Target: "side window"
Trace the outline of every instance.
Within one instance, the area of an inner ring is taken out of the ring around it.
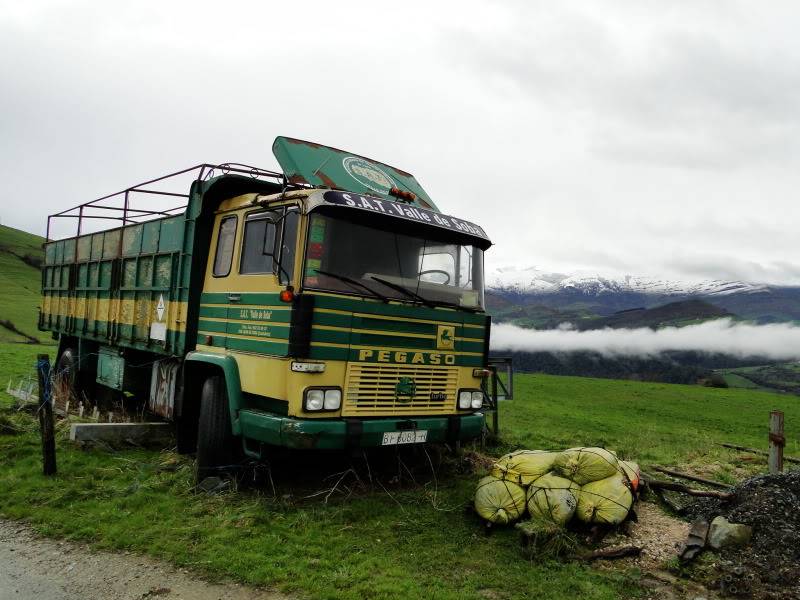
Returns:
[[[236,230],[237,226],[237,216],[229,216],[221,220],[219,229],[215,259],[213,269],[213,276],[218,277],[226,277],[230,272],[232,261]]]
[[[473,260],[473,246],[460,246],[459,259],[459,272],[458,287],[465,288],[472,288],[472,274],[474,269]]]
[[[281,284],[288,284],[291,280],[293,276],[298,228],[299,216],[297,210],[288,210],[284,219],[284,223],[283,238],[281,248],[279,280]]]
[[[240,267],[240,274],[257,274],[272,273],[274,269],[274,261],[276,246],[276,223],[280,213],[276,211],[268,211],[248,215],[246,219],[243,240],[243,246]]]

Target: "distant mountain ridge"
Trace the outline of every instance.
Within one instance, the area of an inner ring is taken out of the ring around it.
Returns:
[[[700,321],[718,317],[725,313],[761,324],[780,322],[800,322],[800,287],[781,286],[724,280],[689,282],[642,276],[607,277],[599,275],[550,273],[534,268],[499,268],[487,272],[487,306],[497,321],[509,321],[530,327],[555,327],[560,319],[565,322],[602,318],[633,309],[647,309],[689,300],[700,300],[720,310],[720,314],[716,315],[702,304],[686,304],[680,306],[682,322]],[[628,317],[623,317],[614,321],[624,323]],[[632,321],[640,321],[635,315],[630,315]],[[691,310],[698,308],[697,314],[693,316]]]
[[[733,314],[706,301],[698,299],[690,299],[669,303],[651,308],[636,308],[620,311],[606,317],[599,317],[582,321],[575,323],[576,328],[584,330],[608,328],[616,329],[621,328],[637,328],[646,327],[654,329],[665,327],[680,327],[718,318],[737,318]]]
[[[653,277],[629,275],[618,277],[606,277],[599,275],[587,275],[550,273],[534,268],[497,268],[487,274],[487,286],[491,289],[503,292],[538,295],[566,292],[575,292],[590,296],[605,294],[631,293],[684,296],[700,295],[711,296],[745,293],[757,293],[769,290],[771,286],[738,281],[720,280],[709,280],[691,283],[678,280],[662,279]]]

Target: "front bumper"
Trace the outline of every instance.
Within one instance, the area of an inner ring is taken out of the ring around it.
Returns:
[[[484,416],[480,413],[465,415],[411,418],[404,417],[384,418],[298,419],[250,409],[240,410],[238,421],[243,438],[277,446],[301,449],[335,449],[380,446],[385,432],[411,430],[428,430],[427,442],[438,443],[472,440],[480,436],[484,426]]]

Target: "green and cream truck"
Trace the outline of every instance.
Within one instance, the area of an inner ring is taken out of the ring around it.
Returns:
[[[39,326],[59,341],[57,371],[76,383],[145,398],[150,411],[176,423],[179,451],[197,453],[198,471],[208,472],[231,463],[239,454],[261,459],[271,446],[326,449],[469,440],[482,435],[491,321],[484,310],[483,253],[492,244],[481,226],[441,213],[411,174],[370,159],[319,144],[279,136],[272,147],[283,172],[273,172],[237,164],[202,165],[144,183],[48,217]],[[66,220],[78,226],[68,237],[50,240],[52,231]],[[179,202],[175,208],[142,208],[142,199]],[[189,191],[165,191],[165,184],[190,177]],[[110,221],[115,226],[97,231],[96,224]]]

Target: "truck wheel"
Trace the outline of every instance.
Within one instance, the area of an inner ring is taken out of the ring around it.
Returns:
[[[235,440],[232,434],[227,392],[224,383],[224,379],[220,376],[211,376],[206,379],[203,385],[201,395],[197,445],[196,466],[196,475],[198,482],[207,476],[215,474],[220,468],[231,464],[235,456],[234,449]]]
[[[56,363],[54,378],[58,392],[64,393],[69,397],[77,398],[78,367],[77,354],[73,348],[68,347],[63,350]]]

